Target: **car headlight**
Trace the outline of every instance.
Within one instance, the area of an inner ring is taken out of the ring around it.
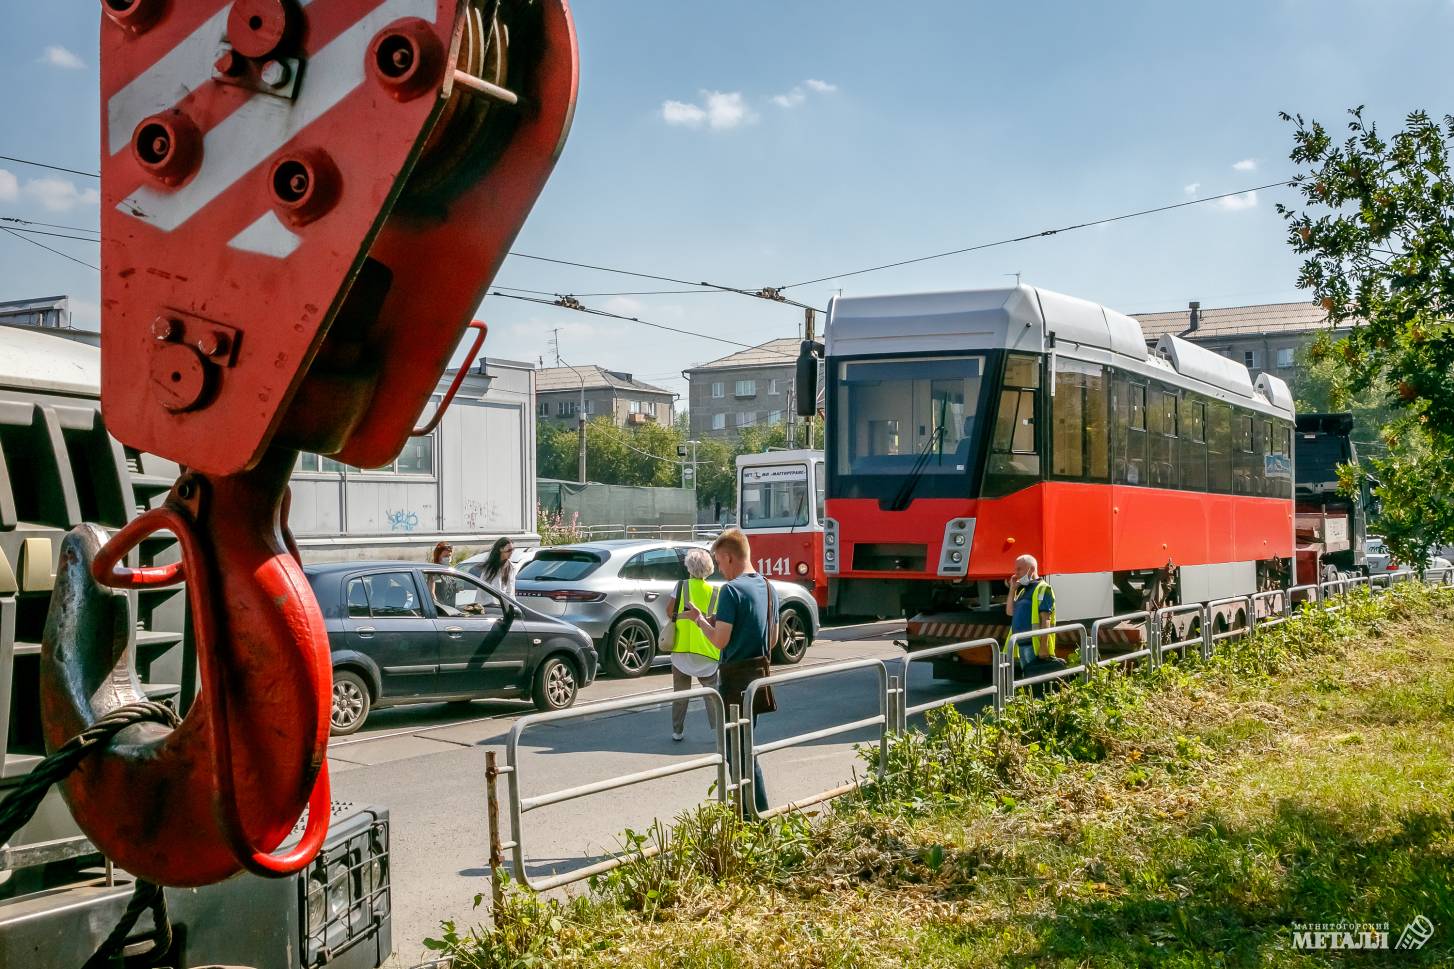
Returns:
[[[348,864],[341,861],[330,866],[328,874],[327,903],[327,915],[329,919],[333,919],[348,909]]]
[[[326,900],[327,890],[322,880],[316,876],[310,876],[306,902],[306,916],[308,931],[311,933],[322,928],[327,919]]]

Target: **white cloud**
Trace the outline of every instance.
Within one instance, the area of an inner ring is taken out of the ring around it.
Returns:
[[[1233,170],[1241,172],[1251,172],[1257,170],[1257,163],[1255,159],[1249,158],[1235,162],[1232,166]]]
[[[93,188],[80,189],[73,183],[64,179],[53,177],[34,179],[26,183],[24,191],[46,209],[55,212],[65,212],[82,205],[95,205],[99,203],[99,193]]]
[[[1242,211],[1256,207],[1258,203],[1257,193],[1253,190],[1249,192],[1228,196],[1218,200],[1218,206],[1224,210],[1231,211]]]
[[[700,126],[706,119],[706,112],[700,107],[694,104],[673,100],[666,100],[662,106],[662,118],[669,124],[696,127]]]
[[[806,86],[817,93],[835,93],[838,89],[838,85],[817,79],[808,79],[805,82]]]
[[[747,105],[741,92],[723,92],[702,90],[702,104],[670,100],[664,102],[662,106],[662,118],[669,124],[691,127],[700,127],[704,124],[714,129],[725,130],[755,121],[757,117]]]
[[[796,87],[786,93],[773,96],[772,102],[778,106],[785,109],[792,109],[802,104],[806,100],[806,95],[801,88]]]
[[[640,301],[633,298],[622,296],[615,296],[608,299],[602,306],[606,311],[622,315],[631,316],[638,315],[644,308],[644,304]]]
[[[58,46],[47,46],[40,61],[51,66],[71,70],[84,70],[87,64],[76,54],[64,47]]]
[[[1184,193],[1190,196],[1195,196],[1199,190],[1201,186],[1199,182],[1194,182],[1184,186]]]
[[[724,92],[704,91],[708,124],[714,129],[729,129],[753,121],[756,117],[747,106],[740,92]]]
[[[0,201],[13,201],[19,196],[19,182],[15,175],[5,169],[0,169]]]

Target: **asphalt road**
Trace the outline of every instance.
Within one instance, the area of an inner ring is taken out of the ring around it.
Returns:
[[[525,703],[481,701],[466,705],[428,704],[378,711],[360,733],[330,745],[334,799],[388,807],[391,815],[394,965],[409,966],[423,958],[422,940],[436,933],[443,918],[466,924],[485,920],[486,911],[472,909],[474,896],[489,891],[485,753],[494,749],[504,764],[504,741],[516,719],[532,710]],[[519,780],[522,795],[527,797],[686,760],[712,752],[715,744],[702,706],[689,710],[686,740],[677,744],[670,739],[670,671],[662,667],[637,680],[602,680],[583,691],[576,709],[586,711],[592,703],[628,696],[662,695],[666,701],[642,710],[608,713],[530,729],[521,740]],[[665,821],[710,797],[716,770],[705,769],[546,807],[525,815],[522,823],[526,870],[535,878],[579,868],[610,855],[624,830],[644,831],[658,818]],[[758,744],[879,714],[878,677],[872,670],[853,670],[779,688],[779,712],[759,719]],[[845,783],[865,769],[853,746],[877,739],[877,727],[770,753],[762,758],[767,789],[773,804],[801,799]],[[890,660],[903,656],[892,640],[903,633],[900,623],[883,622],[825,629],[798,670],[866,657]],[[926,663],[912,666],[910,704],[967,688],[932,682]],[[500,791],[503,837],[511,837],[503,778]]]

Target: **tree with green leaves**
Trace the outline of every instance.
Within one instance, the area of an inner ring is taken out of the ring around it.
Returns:
[[[1283,114],[1295,129],[1291,159],[1303,169],[1294,180],[1303,206],[1277,206],[1288,225],[1288,241],[1304,259],[1297,282],[1325,308],[1331,324],[1350,328],[1345,340],[1316,344],[1314,364],[1330,363],[1343,399],[1373,392],[1390,411],[1379,432],[1388,454],[1369,460],[1380,483],[1377,493],[1383,508],[1378,524],[1398,559],[1424,562],[1432,549],[1454,543],[1454,285],[1454,181],[1449,162],[1449,142],[1454,139],[1454,115],[1437,122],[1423,111],[1409,114],[1401,131],[1386,140],[1359,107],[1351,111],[1347,137],[1338,142],[1321,123]],[[1344,487],[1356,487],[1357,469],[1344,469]]]

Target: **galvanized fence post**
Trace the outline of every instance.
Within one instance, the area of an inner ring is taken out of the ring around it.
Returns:
[[[1208,661],[1212,658],[1213,649],[1211,613],[1208,603],[1201,603],[1200,620],[1201,644],[1200,654],[1203,661]]]
[[[741,718],[741,706],[735,703],[730,706],[729,715],[730,732],[726,739],[727,746],[734,753],[729,759],[733,801],[735,812],[739,818],[745,817],[746,803],[743,795],[744,773],[749,780],[752,772],[745,770],[744,751],[744,727]]]

